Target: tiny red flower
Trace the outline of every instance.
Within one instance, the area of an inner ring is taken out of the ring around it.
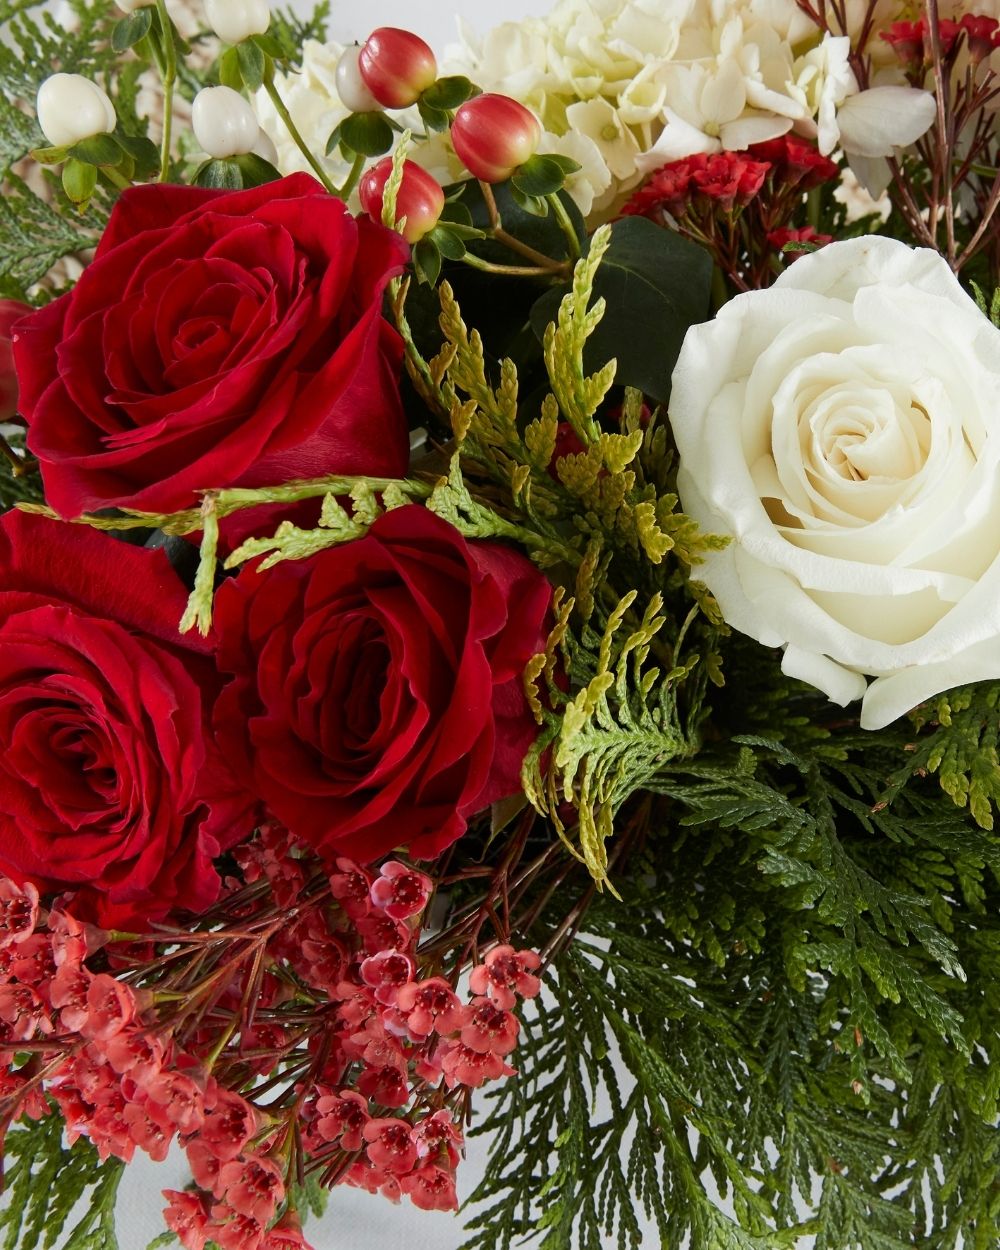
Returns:
[[[30,882],[20,886],[5,876],[0,876],[0,949],[22,942],[32,935],[38,922],[39,904],[38,890]]]
[[[412,1130],[411,1137],[416,1147],[418,1157],[433,1162],[447,1161],[448,1166],[453,1169],[459,1162],[459,1151],[463,1144],[463,1137],[459,1128],[454,1122],[449,1112],[442,1109],[423,1119]]]
[[[417,1158],[417,1149],[411,1139],[411,1127],[407,1121],[396,1118],[381,1118],[368,1121],[363,1131],[367,1155],[376,1166],[394,1174],[403,1175],[411,1170]]]
[[[254,1158],[234,1160],[223,1165],[219,1174],[218,1187],[224,1195],[225,1202],[235,1211],[264,1225],[273,1217],[277,1204],[283,1200],[285,1191],[283,1175],[279,1167],[268,1158]]]
[[[511,1010],[516,1002],[516,995],[526,998],[533,998],[540,992],[541,982],[534,972],[542,964],[538,953],[527,949],[517,952],[510,945],[500,945],[488,952],[483,963],[473,969],[470,978],[470,987],[474,994],[487,994],[500,1008]]]
[[[433,883],[430,877],[397,861],[391,860],[381,865],[379,877],[372,883],[370,893],[373,904],[384,911],[391,918],[398,921],[406,919],[423,911],[433,889]]]
[[[237,1157],[257,1130],[258,1118],[254,1108],[240,1095],[230,1090],[218,1089],[215,1104],[206,1114],[198,1136],[205,1147],[220,1160],[226,1162]]]
[[[414,962],[409,956],[398,951],[382,951],[365,959],[360,966],[360,975],[363,982],[374,990],[375,997],[381,1003],[388,1006],[395,1004],[399,991],[413,978]]]
[[[401,1178],[400,1183],[402,1190],[419,1209],[428,1210],[454,1211],[458,1209],[458,1203],[453,1172],[432,1164],[426,1164],[415,1171]]]
[[[399,1012],[405,1019],[408,1032],[415,1041],[422,1041],[435,1031],[443,1036],[456,1031],[465,1023],[466,1010],[445,979],[440,977],[434,977],[421,982],[412,982],[399,988],[396,1005]]]
[[[186,1250],[203,1250],[210,1235],[209,1221],[211,1217],[203,1196],[187,1191],[162,1190],[163,1195],[169,1202],[163,1216],[166,1225],[176,1234]]]
[[[781,252],[787,243],[802,243],[809,244],[817,249],[833,241],[833,236],[818,232],[812,225],[799,228],[786,227],[770,231],[767,235],[767,240],[775,250]],[[804,253],[794,249],[782,255],[786,263],[790,263]]]
[[[461,1031],[461,1040],[464,1045],[477,1052],[507,1055],[516,1048],[520,1025],[518,1019],[510,1011],[500,1008],[487,997],[473,1000],[469,1014]]]
[[[87,1017],[78,1025],[81,1035],[90,1039],[104,1042],[121,1032],[134,1018],[136,1006],[135,995],[129,986],[102,972],[93,978],[87,990]]]
[[[362,1148],[364,1129],[369,1120],[367,1099],[354,1091],[345,1090],[338,1094],[325,1095],[317,1099],[315,1106],[318,1114],[314,1127],[319,1136],[325,1141],[338,1142],[345,1151],[356,1151]]]
[[[487,1081],[514,1074],[514,1069],[503,1062],[502,1058],[494,1052],[480,1052],[472,1049],[459,1041],[454,1041],[442,1054],[440,1062],[448,1087],[453,1088],[457,1085],[464,1085],[473,1088],[478,1088]]]

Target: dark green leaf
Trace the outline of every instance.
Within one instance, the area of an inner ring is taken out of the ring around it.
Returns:
[[[152,9],[148,7],[143,7],[134,11],[118,21],[112,31],[111,38],[112,47],[116,52],[121,53],[131,48],[148,35],[152,25]]]
[[[546,198],[526,194],[513,179],[510,184],[512,198],[525,213],[531,216],[543,218],[548,216],[549,206]]]
[[[414,247],[412,255],[413,265],[419,280],[431,286],[435,285],[440,274],[442,256],[437,244],[429,236],[420,240]]]
[[[31,149],[30,155],[37,163],[45,165],[61,164],[66,158],[70,149],[63,146],[51,146]]]
[[[238,49],[235,45],[226,49],[220,58],[218,64],[218,71],[220,84],[237,91],[242,90],[243,82],[240,66]]]
[[[667,401],[671,374],[688,328],[708,316],[712,262],[706,251],[679,236],[640,217],[627,217],[613,224],[611,244],[598,271],[594,286],[594,298],[603,297],[607,303],[605,315],[588,342],[585,357],[588,369],[597,369],[612,357],[618,360],[616,382],[637,388],[656,401]],[[560,286],[545,293],[532,308],[531,322],[540,339],[569,286]]]
[[[438,225],[427,237],[434,242],[444,258],[454,261],[462,260],[466,252],[466,246],[461,236],[454,230],[445,225]]]
[[[534,197],[544,197],[561,189],[565,181],[566,173],[560,160],[550,156],[535,155],[518,168],[511,180],[514,187],[524,195]]]
[[[208,188],[228,190],[239,190],[244,188],[243,173],[240,166],[235,159],[211,159],[201,166],[196,175],[195,180],[197,185]]]
[[[355,153],[369,157],[379,156],[389,151],[393,143],[393,131],[383,113],[378,112],[352,114],[341,122],[339,128],[339,141],[345,144]],[[327,152],[331,150],[328,145]]]
[[[438,131],[446,131],[451,125],[451,116],[448,111],[426,103],[422,98],[418,102],[418,112],[425,125],[429,130]]]
[[[69,149],[70,157],[87,164],[99,167],[111,167],[119,165],[123,158],[123,150],[114,136],[107,134],[96,134],[80,141]]]
[[[341,142],[341,135],[342,123],[338,123],[328,138],[325,150],[325,155],[330,156]]]
[[[479,90],[467,77],[456,75],[439,78],[421,95],[421,101],[426,105],[437,110],[453,111],[472,96],[479,94]]]
[[[504,231],[536,250],[556,260],[564,260],[568,254],[567,241],[554,215],[540,216],[526,211],[508,182],[494,186],[493,193]],[[463,225],[462,210],[467,210],[473,226],[486,231],[489,225],[489,216],[479,183],[469,180],[453,188],[448,188],[444,220]],[[500,264],[520,263],[520,259],[505,246],[485,238],[472,249],[481,258]],[[559,197],[572,222],[581,248],[585,245],[587,236],[585,224],[577,206],[564,192]]]
[[[132,136],[116,132],[116,138],[119,144],[135,163],[135,174],[140,178],[148,177],[159,168],[160,160],[160,153],[155,144],[147,136]]]
[[[285,58],[285,53],[282,44],[269,33],[252,35],[251,40],[265,55],[275,59],[281,60]]]
[[[236,46],[236,50],[240,74],[243,82],[251,93],[259,90],[264,80],[267,59],[264,53],[253,40],[247,39]]]
[[[64,166],[62,173],[62,185],[68,199],[76,205],[86,204],[93,194],[97,183],[98,171],[97,166],[73,159],[69,159]]]
[[[242,186],[246,188],[263,185],[280,179],[281,175],[277,169],[269,162],[255,153],[248,153],[231,158],[233,162],[240,170],[242,177]]]

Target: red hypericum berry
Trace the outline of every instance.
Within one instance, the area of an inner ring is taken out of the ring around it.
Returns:
[[[403,174],[396,201],[396,222],[406,219],[403,237],[412,244],[420,240],[437,224],[444,206],[445,198],[443,189],[434,177],[414,162],[406,160],[403,166]],[[366,172],[359,183],[358,193],[362,209],[376,221],[381,221],[385,186],[392,172],[392,159],[386,156]]]
[[[470,99],[458,108],[451,129],[451,141],[457,156],[476,179],[491,184],[505,181],[536,152],[542,135],[541,125],[535,115],[517,101],[505,95],[487,93]]]
[[[357,63],[361,78],[375,100],[386,108],[400,109],[415,104],[422,93],[437,80],[437,64],[433,51],[425,41],[412,32],[394,27],[380,27],[371,34],[360,50]]]

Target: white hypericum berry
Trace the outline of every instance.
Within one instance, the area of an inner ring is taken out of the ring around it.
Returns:
[[[541,139],[542,129],[535,115],[513,98],[497,94],[483,94],[462,104],[457,111],[451,129],[451,141],[456,154],[473,176],[486,183],[504,182],[534,154]]]
[[[342,104],[353,113],[361,113],[381,111],[382,106],[369,89],[362,76],[359,65],[360,44],[346,47],[336,66],[336,88]]]
[[[275,145],[265,130],[260,129],[258,137],[252,149],[253,153],[265,160],[273,166],[277,166],[278,160],[278,154]]]
[[[129,14],[141,8],[147,7],[151,7],[155,4],[155,0],[115,0],[116,6],[124,13]]]
[[[94,135],[113,132],[116,124],[116,114],[113,104],[104,91],[91,80],[76,74],[58,73],[48,78],[41,84],[36,101],[36,110],[39,126],[51,145],[58,147],[68,147]]]
[[[202,89],[195,97],[192,108],[192,124],[195,136],[202,149],[212,158],[222,159],[251,152],[259,137],[259,125],[251,106],[238,92],[226,86],[215,86]]]
[[[266,33],[270,22],[270,10],[267,0],[205,0],[205,11],[210,26],[223,41],[232,44],[239,44],[252,35]]]
[[[376,100],[387,108],[400,109],[416,103],[422,93],[437,80],[437,66],[433,51],[424,40],[412,32],[396,27],[382,27],[373,31],[360,50],[358,64],[362,78]]]

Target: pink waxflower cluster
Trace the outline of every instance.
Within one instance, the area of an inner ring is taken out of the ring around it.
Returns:
[[[194,1181],[191,1191],[167,1191],[166,1222],[188,1250],[214,1243],[222,1250],[307,1250],[286,1190],[288,1159],[322,1174],[324,1183],[348,1182],[428,1210],[456,1208],[455,1172],[463,1142],[461,1122],[467,1091],[514,1072],[507,1059],[516,1048],[520,1025],[511,1008],[540,991],[537,953],[497,944],[472,968],[469,995],[462,998],[440,964],[427,965],[417,948],[434,883],[427,875],[396,859],[370,870],[341,857],[330,870],[292,846],[283,830],[268,826],[233,853],[242,875],[231,880],[215,926],[202,933],[172,931],[146,936],[106,933],[81,923],[56,904],[43,910],[36,889],[0,878],[0,1045],[9,1060],[0,1085],[0,1123],[19,1115],[45,1116],[53,1099],[71,1140],[87,1136],[101,1155],[130,1161],[137,1149],[161,1161],[175,1142],[185,1149]]]

